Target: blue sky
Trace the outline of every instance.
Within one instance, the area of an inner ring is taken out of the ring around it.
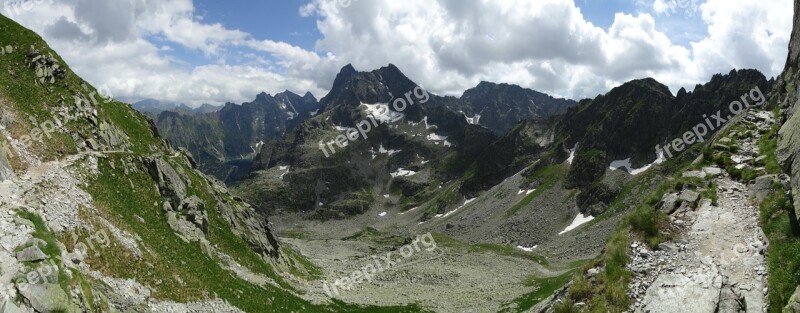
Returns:
[[[410,78],[435,93],[456,96],[483,81],[515,84],[554,95],[576,99],[595,96],[632,79],[652,77],[667,85],[673,92],[707,82],[714,73],[726,73],[735,68],[756,68],[769,77],[781,72],[786,56],[793,13],[791,0],[737,0],[735,6],[728,0],[517,0],[492,1],[470,0],[352,0],[351,5],[342,5],[346,0],[133,0],[121,1],[55,0],[51,6],[47,1],[9,17],[42,35],[79,75],[112,93],[117,98],[133,101],[147,98],[198,105],[249,101],[262,91],[274,94],[287,89],[302,94],[308,91],[323,98],[342,66],[353,63],[357,70],[368,71],[393,63]]]

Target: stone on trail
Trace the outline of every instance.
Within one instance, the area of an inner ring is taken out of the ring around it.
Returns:
[[[69,297],[65,291],[57,284],[46,284],[42,285],[26,285],[25,288],[20,288],[20,292],[29,302],[34,309],[39,312],[80,312],[80,310],[72,305]]]
[[[692,208],[696,207],[698,201],[699,201],[700,197],[699,193],[689,190],[684,190],[680,195],[680,201],[688,203],[691,208],[692,206]]]
[[[679,198],[678,193],[673,193],[669,194],[665,194],[659,205],[659,210],[667,214],[671,214],[675,212]]]
[[[708,176],[713,177],[717,177],[722,175],[723,174],[723,170],[717,167],[705,167],[704,169],[703,167],[703,172]]]
[[[7,298],[4,303],[0,306],[0,313],[25,313],[25,311],[21,310],[11,299]]]
[[[685,178],[698,178],[703,179],[706,177],[706,173],[702,171],[687,171],[689,172],[684,172],[682,176]]]
[[[36,262],[45,260],[47,257],[36,244],[32,246],[28,247],[19,252],[17,252],[16,257],[19,262]]]
[[[660,313],[688,312],[687,310],[698,313],[715,313],[719,304],[723,278],[713,266],[711,270],[697,269],[688,274],[666,273],[659,276],[647,291],[644,300],[644,308],[643,312]]]

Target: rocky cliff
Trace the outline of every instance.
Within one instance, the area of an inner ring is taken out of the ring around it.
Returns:
[[[789,52],[784,71],[778,78],[769,96],[771,106],[779,108],[781,112],[782,126],[779,133],[779,144],[777,152],[778,161],[785,172],[790,174],[792,178],[792,192],[795,209],[795,217],[800,216],[800,114],[796,114],[800,111],[800,13],[800,1],[795,0],[795,13],[791,38],[789,46]]]

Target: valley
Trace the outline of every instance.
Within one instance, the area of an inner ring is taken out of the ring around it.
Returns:
[[[426,90],[419,82],[431,79],[398,63],[360,70],[331,54],[324,58],[306,57],[309,63],[337,60],[336,75],[303,79],[304,90],[256,93],[253,101],[218,106],[142,98],[132,105],[101,95],[98,89],[78,75],[41,36],[7,17],[0,16],[0,204],[0,313],[101,312],[472,312],[476,313],[667,312],[727,313],[754,312],[800,312],[800,106],[800,0],[794,0],[796,14],[784,73],[772,79],[757,69],[739,68],[715,74],[688,90],[645,76],[608,85],[593,98],[570,100],[513,84],[477,80],[457,96]],[[299,52],[302,48],[252,40],[245,35],[238,44]],[[310,81],[324,79],[324,96]],[[260,60],[270,66],[287,66],[284,61]],[[329,64],[308,70],[331,71]],[[299,14],[315,14],[306,5]]]

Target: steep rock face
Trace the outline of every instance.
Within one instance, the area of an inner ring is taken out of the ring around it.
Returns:
[[[662,147],[676,138],[682,138],[685,133],[718,112],[726,119],[732,116],[729,111],[729,104],[747,94],[756,87],[763,91],[769,90],[771,84],[758,70],[734,70],[726,75],[715,74],[709,83],[696,86],[692,93],[682,89],[674,97],[666,86],[652,79],[634,80],[592,100],[583,100],[578,106],[569,110],[558,126],[557,141],[562,140],[563,150],[579,145],[567,183],[568,187],[587,187],[602,177],[612,161],[629,159],[632,168],[640,168],[655,161],[658,157],[656,146]],[[709,139],[720,127],[706,130],[705,139]],[[674,150],[668,153],[678,155]]]
[[[196,158],[202,171],[226,182],[238,181],[249,171],[250,159],[256,155],[264,143],[281,137],[318,112],[318,104],[316,98],[308,92],[305,96],[300,96],[289,91],[285,91],[274,96],[264,93],[258,95],[254,101],[240,105],[229,103],[219,110],[205,113],[201,110],[178,109],[161,112],[157,118],[157,125],[161,133],[176,147],[185,148]]]
[[[497,184],[507,177],[513,175],[536,161],[541,157],[550,158],[554,155],[545,155],[553,143],[555,118],[547,119],[526,120],[515,127],[507,134],[482,151],[475,161],[473,170],[467,177],[461,188],[462,192],[469,195],[486,189]],[[558,157],[556,157],[541,163],[554,162]]]
[[[194,114],[182,112],[164,111],[158,115],[156,122],[160,133],[174,146],[187,149],[198,161],[198,166],[203,172],[223,180],[227,178],[232,169],[225,164],[226,159],[224,137],[222,129],[214,119],[208,116],[199,116]]]
[[[8,152],[6,147],[0,146],[0,182],[10,179],[14,176],[14,172],[9,162],[7,156]]]
[[[666,86],[650,78],[626,83],[592,100],[582,100],[578,106],[570,109],[557,127],[560,149],[565,150],[577,147],[565,184],[566,188],[579,188],[583,190],[581,203],[582,211],[595,204],[590,200],[598,197],[588,195],[606,194],[607,188],[596,184],[604,176],[612,161],[628,159],[635,165],[646,164],[656,159],[655,145],[663,142],[669,133],[670,122],[669,118],[675,110],[674,98]]]
[[[785,173],[789,173],[791,177],[792,192],[795,209],[795,217],[800,216],[800,159],[798,155],[800,151],[800,114],[797,114],[800,109],[800,65],[800,14],[800,0],[795,0],[795,12],[791,40],[789,46],[789,53],[784,71],[778,78],[768,97],[770,101],[770,105],[779,107],[781,111],[781,117],[783,124],[779,132],[779,143],[777,151],[777,157]]]
[[[487,127],[497,135],[503,135],[516,125],[526,119],[539,119],[551,116],[564,114],[569,108],[577,105],[576,101],[560,98],[555,98],[546,94],[514,85],[482,82],[477,86],[464,92],[460,100],[449,105],[452,110],[464,112],[465,117],[472,118],[472,122]]]
[[[224,144],[225,154],[231,158],[246,158],[257,153],[255,145],[281,136],[312,115],[311,112],[316,109],[316,99],[309,95],[302,97],[287,91],[274,96],[264,93],[258,95],[254,101],[240,105],[228,104],[221,110],[215,114],[224,135]]]

